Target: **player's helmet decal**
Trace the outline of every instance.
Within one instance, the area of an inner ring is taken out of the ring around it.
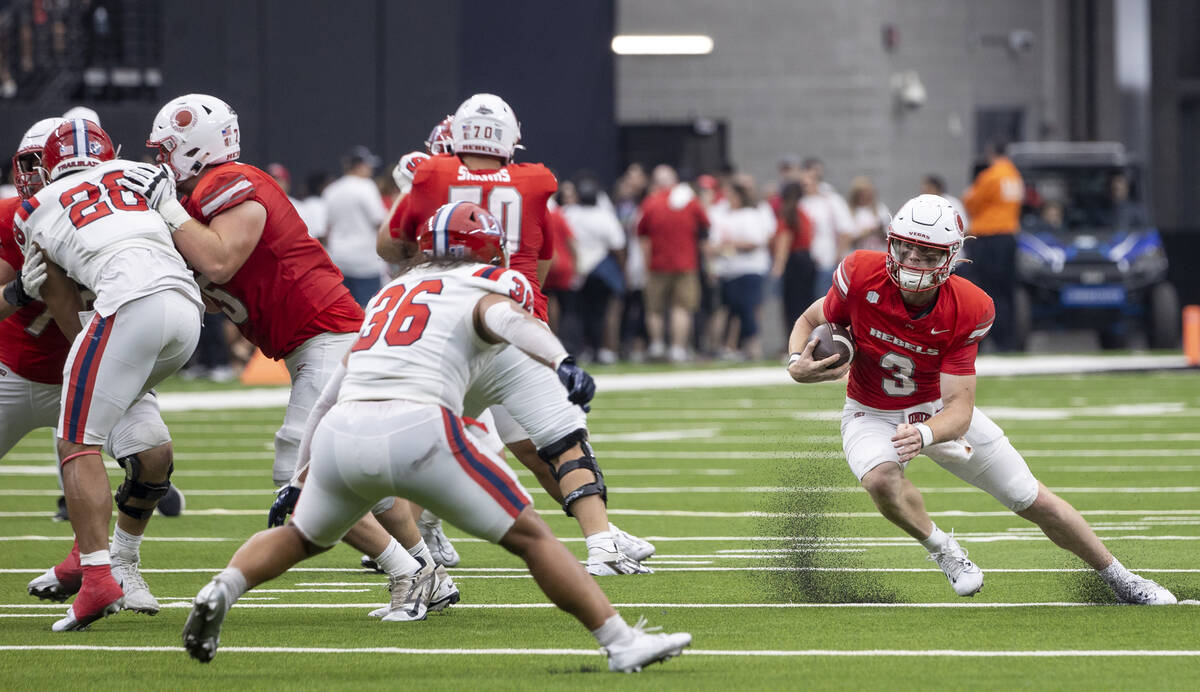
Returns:
[[[417,243],[420,250],[434,257],[457,257],[500,266],[508,266],[505,231],[499,221],[485,209],[474,203],[461,201],[442,205],[421,228],[417,238]]]

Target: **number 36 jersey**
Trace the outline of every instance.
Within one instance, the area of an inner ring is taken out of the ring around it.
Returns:
[[[143,198],[119,185],[125,171],[137,164],[122,160],[114,160],[80,172],[64,176],[21,203],[16,213],[14,237],[27,257],[35,243],[75,281],[96,293],[95,310],[103,317],[111,316],[122,304],[168,289],[180,290],[203,309],[199,290],[186,264],[174,246],[168,227],[158,213],[150,209]]]
[[[347,359],[347,373],[339,393],[339,401],[400,399],[443,406],[458,415],[462,415],[463,401],[470,384],[470,362],[479,355],[492,350],[499,351],[503,345],[488,343],[478,336],[474,319],[474,309],[479,300],[491,292],[510,298],[532,313],[533,293],[526,278],[517,271],[491,265],[468,263],[452,267],[429,265],[419,266],[387,284],[367,305],[365,320]]]
[[[885,252],[857,251],[846,257],[835,271],[833,285],[824,300],[824,317],[828,322],[850,327],[857,348],[850,372],[847,397],[867,406],[887,410],[900,410],[940,399],[940,374],[974,375],[978,344],[990,330],[994,317],[993,302],[985,292],[964,278],[954,275],[940,286],[932,308],[927,305],[914,310],[903,302],[901,291],[888,275]]]

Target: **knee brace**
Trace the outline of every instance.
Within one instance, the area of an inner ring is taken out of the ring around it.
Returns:
[[[137,453],[117,459],[117,463],[124,469],[126,476],[125,480],[118,488],[114,498],[119,511],[135,519],[142,520],[149,518],[153,513],[155,505],[170,489],[170,476],[173,472],[173,463],[168,468],[166,480],[158,484],[141,481],[142,465]],[[132,498],[152,502],[149,508],[131,506],[128,502]]]
[[[573,503],[584,497],[598,495],[607,505],[607,491],[603,476],[592,450],[587,441],[587,429],[578,429],[557,442],[539,451],[539,456],[550,465],[555,480],[561,483],[561,479],[570,472],[581,469],[591,470],[596,480],[585,484],[565,495],[562,505],[566,516],[574,516],[570,508]],[[553,460],[578,443],[583,451],[583,457],[565,461],[555,468]]]

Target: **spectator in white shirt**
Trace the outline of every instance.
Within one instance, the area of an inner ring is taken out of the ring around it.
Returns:
[[[858,176],[852,180],[848,197],[855,229],[850,250],[863,250],[884,251],[886,247],[886,230],[890,220],[890,211],[882,202],[878,201],[876,191],[870,180],[864,176]]]
[[[805,194],[801,201],[801,209],[812,225],[812,239],[810,250],[815,269],[814,295],[820,297],[827,293],[832,284],[832,277],[845,248],[849,246],[848,238],[854,233],[854,227],[848,206],[843,198],[830,186],[820,180],[823,167],[819,160],[809,159],[804,163],[802,179]]]
[[[388,213],[372,175],[381,160],[364,146],[356,146],[348,154],[344,163],[345,174],[326,188],[322,196],[326,204],[329,219],[326,246],[331,258],[344,275],[344,282],[357,302],[364,306],[382,286],[381,280],[385,270],[385,263],[376,253],[376,230]]]
[[[308,229],[310,236],[325,244],[328,234],[329,216],[326,202],[322,196],[324,191],[331,182],[329,175],[324,172],[318,172],[310,175],[306,182],[306,195],[301,201],[303,208],[300,213]]]
[[[712,272],[719,282],[721,303],[727,315],[727,320],[714,320],[718,330],[714,342],[723,342],[722,357],[732,359],[761,358],[761,346],[758,336],[759,311],[763,300],[763,283],[771,265],[769,244],[777,225],[774,213],[768,204],[759,202],[756,195],[756,182],[748,175],[736,175],[723,185],[723,200],[713,205],[709,212],[711,222],[708,247]]]
[[[578,203],[565,205],[562,210],[574,237],[576,275],[581,282],[578,294],[578,313],[581,317],[584,348],[592,353],[597,362],[608,364],[615,362],[618,347],[620,320],[620,297],[626,292],[622,267],[623,255],[626,245],[626,236],[613,208],[601,191],[598,181],[588,175],[578,179],[575,184]]]

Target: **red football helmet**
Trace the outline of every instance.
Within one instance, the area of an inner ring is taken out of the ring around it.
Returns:
[[[502,226],[494,216],[478,205],[470,202],[461,201],[446,204],[440,207],[421,229],[416,240],[420,250],[434,257],[459,257],[504,267],[508,267],[508,255],[506,247],[506,235]]]
[[[428,153],[432,155],[453,153],[453,136],[451,127],[453,122],[453,115],[447,115],[432,129],[425,142]]]
[[[96,123],[82,119],[67,120],[61,125],[47,138],[42,155],[42,167],[47,173],[43,179],[53,181],[70,172],[81,169],[94,167],[115,158],[115,151],[111,140],[107,133]]]

